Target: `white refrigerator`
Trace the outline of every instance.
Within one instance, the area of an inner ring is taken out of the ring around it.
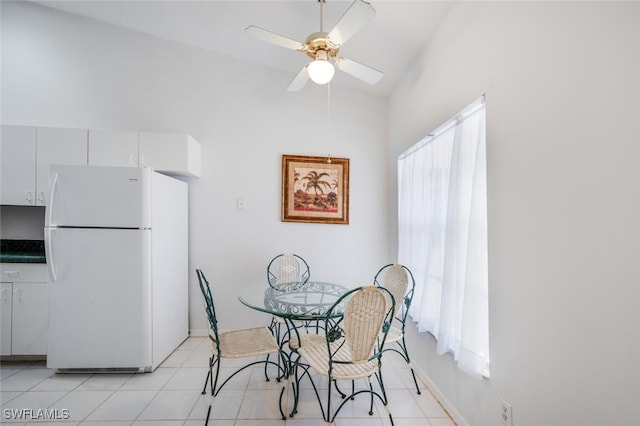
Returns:
[[[50,276],[49,295],[49,334],[47,366],[60,372],[85,371],[153,371],[188,335],[188,188],[187,183],[144,168],[80,166],[51,166],[49,203],[45,215],[45,249]]]

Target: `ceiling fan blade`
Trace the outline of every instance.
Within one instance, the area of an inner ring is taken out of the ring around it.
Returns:
[[[328,39],[333,43],[339,46],[343,44],[364,26],[368,21],[374,17],[376,13],[373,7],[368,3],[362,0],[354,0],[354,1],[328,35]]]
[[[245,31],[250,34],[257,38],[267,42],[273,44],[290,49],[295,50],[302,50],[305,46],[301,43],[296,41],[272,32],[256,26],[252,25],[247,27]]]
[[[309,80],[308,69],[306,64],[290,84],[287,89],[289,91],[298,91],[302,89],[306,84]]]
[[[372,85],[378,82],[384,74],[382,72],[370,67],[346,58],[341,57],[336,59],[335,64],[338,69],[351,75]]]

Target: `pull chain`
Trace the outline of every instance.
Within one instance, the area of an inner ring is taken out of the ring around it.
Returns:
[[[320,4],[320,32],[323,32],[323,6],[325,2],[325,0],[318,0],[318,1]]]
[[[327,132],[326,138],[327,144],[327,163],[331,165],[330,145],[332,133],[331,135],[331,116],[330,112],[331,94],[331,85],[330,81],[327,85],[327,126],[326,124]]]

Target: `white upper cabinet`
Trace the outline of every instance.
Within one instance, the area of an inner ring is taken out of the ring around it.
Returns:
[[[87,165],[87,129],[45,128],[37,128],[36,171],[36,205],[46,205],[48,193],[50,166],[54,164],[69,165]]]
[[[0,205],[34,205],[43,206],[47,204],[50,170],[50,165],[85,165],[147,167],[162,173],[171,175],[199,177],[201,169],[200,144],[189,135],[145,132],[77,129],[2,125],[0,143]]]
[[[36,129],[32,127],[3,125],[1,129],[0,150],[0,204],[7,205],[35,205],[36,153]]]
[[[139,132],[139,165],[143,167],[147,167],[163,173],[189,176],[199,177],[201,172],[201,151],[200,144],[189,135],[179,134]]]
[[[46,200],[49,181],[49,168],[51,164],[87,165],[87,130],[77,129],[40,128],[21,126],[2,125],[2,144],[0,148],[1,164],[1,181],[0,204],[11,205],[46,205]]]
[[[200,144],[189,135],[179,134],[102,130],[89,130],[89,145],[88,165],[113,166],[146,167],[165,174],[197,177],[200,176]]]
[[[89,130],[89,140],[88,165],[105,166],[119,166],[138,167],[138,132],[130,131]]]

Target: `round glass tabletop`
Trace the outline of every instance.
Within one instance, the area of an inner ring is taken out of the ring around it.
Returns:
[[[284,290],[278,290],[271,287],[265,282],[255,284],[242,288],[238,294],[238,299],[245,305],[251,308],[280,317],[294,319],[312,319],[325,313],[349,288],[338,284],[313,281],[309,281],[295,288]],[[336,315],[342,315],[342,308],[334,311]]]

